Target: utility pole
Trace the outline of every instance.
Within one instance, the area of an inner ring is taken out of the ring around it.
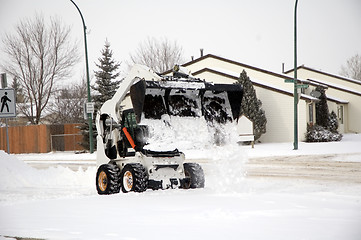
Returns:
[[[307,88],[310,86],[307,84],[297,84],[297,8],[298,0],[295,1],[294,18],[294,78],[292,79],[284,79],[285,83],[293,83],[294,95],[293,93],[294,99],[293,98],[294,112],[294,143],[293,141],[294,150],[298,150],[298,102],[300,98],[298,96],[298,89]]]
[[[85,55],[86,67],[87,87],[87,102],[91,104],[90,86],[89,74],[88,59],[87,44],[86,31],[86,27],[84,19],[82,14],[79,8],[75,3],[73,0],[70,0],[75,6],[77,9],[81,17],[83,26],[84,37]],[[94,153],[93,134],[92,114],[93,113],[87,113],[88,117],[89,131],[89,135],[90,153]]]
[[[298,148],[298,96],[297,77],[297,8],[298,0],[295,1],[294,20],[294,80],[293,78],[294,84],[294,141],[293,146],[294,144],[294,150],[297,150]]]

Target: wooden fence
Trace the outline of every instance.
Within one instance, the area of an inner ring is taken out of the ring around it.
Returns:
[[[81,124],[65,124],[63,125],[40,125],[18,126],[8,127],[10,151],[12,153],[46,153],[52,151],[68,151],[85,150],[79,143],[82,141],[82,136],[78,127]],[[0,150],[6,151],[7,148],[6,143],[6,127],[0,127]],[[51,137],[55,135],[55,138]]]

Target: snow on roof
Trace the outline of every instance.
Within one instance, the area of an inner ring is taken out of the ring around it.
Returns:
[[[211,67],[211,69],[225,73],[229,75],[238,76],[239,78],[240,73],[232,71],[217,67]],[[297,80],[304,84],[306,84],[321,85],[318,83],[313,83],[309,80],[306,80],[298,78]],[[277,78],[278,77],[284,79],[293,79],[293,78],[287,75],[284,75],[278,74]]]
[[[357,91],[352,88],[343,86],[343,85],[332,83],[322,80],[323,81],[312,79],[307,79],[310,81],[323,84],[329,87],[333,88],[350,93],[361,96],[361,92],[359,91]]]
[[[315,69],[310,67],[306,67],[305,65],[300,65],[302,66],[297,67],[297,69],[301,69],[301,68],[315,72],[332,77],[337,78],[351,82],[356,84],[361,85],[361,81],[359,80],[354,79],[339,75],[325,72],[324,71]],[[293,69],[286,71],[286,73],[293,71]]]
[[[349,101],[334,97],[330,96],[327,95],[327,99],[334,102],[341,104],[348,104],[349,102]]]
[[[213,58],[222,61],[232,64],[240,66],[254,70],[260,72],[277,77],[285,79],[288,79],[293,78],[288,75],[274,72],[260,68],[249,65],[224,58],[212,54],[208,54],[204,56],[186,63],[181,66],[187,66],[200,61],[207,58]],[[302,79],[298,78],[297,80],[304,84],[308,84],[317,86],[320,85],[322,86],[323,85],[315,82],[310,82],[307,80]],[[169,73],[171,71],[167,71],[166,74],[167,72]],[[323,87],[325,87],[324,84]]]
[[[261,87],[269,89],[275,91],[291,96],[293,96],[293,92],[279,87],[275,87],[275,86],[264,82],[254,78],[252,78],[250,76],[250,80],[257,85]],[[212,72],[216,74],[223,75],[225,76],[233,79],[236,80],[239,78],[239,73],[232,71],[219,68],[206,68],[197,72],[199,73],[203,70],[205,71]],[[301,94],[301,98],[313,101],[318,101],[318,98],[313,97],[305,94]]]

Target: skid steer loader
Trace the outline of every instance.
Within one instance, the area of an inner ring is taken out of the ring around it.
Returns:
[[[160,76],[147,67],[140,65],[135,65],[127,76],[121,83],[115,95],[98,110],[96,118],[97,135],[97,162],[96,187],[99,194],[111,194],[120,192],[120,188],[124,193],[132,191],[142,192],[148,189],[187,188],[203,188],[205,184],[204,171],[198,163],[185,163],[185,155],[177,149],[169,151],[154,151],[145,148],[149,131],[147,126],[141,125],[142,119],[161,119],[163,115],[186,117],[204,117],[210,125],[217,123],[224,123],[238,119],[243,91],[241,85],[231,84],[214,84],[193,77],[176,68],[172,76]]]

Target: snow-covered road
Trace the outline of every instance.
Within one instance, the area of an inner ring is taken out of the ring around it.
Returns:
[[[359,240],[361,235],[361,189],[360,176],[361,154],[361,135],[345,135],[343,142],[323,144],[310,144],[300,143],[300,151],[290,150],[292,144],[257,144],[253,150],[248,146],[235,146],[215,147],[206,151],[195,151],[191,149],[186,153],[191,159],[201,162],[206,174],[206,185],[205,189],[185,190],[178,189],[158,191],[149,190],[141,194],[133,193],[98,196],[95,189],[95,155],[66,153],[32,154],[13,156],[0,151],[0,233],[0,239],[10,236],[42,238],[49,239],[259,239],[342,239]]]
[[[361,217],[359,197],[316,192],[310,193],[301,192],[293,193],[270,192],[266,193],[256,192],[230,193],[218,194],[209,189],[184,191],[179,190],[159,191],[148,191],[143,194],[119,194],[111,196],[100,196],[94,195],[74,198],[32,201],[4,206],[0,206],[1,216],[0,234],[4,235],[43,238],[50,239],[288,239],[359,239],[361,233],[360,226]]]
[[[244,166],[246,173],[246,177],[262,177],[285,178],[295,178],[328,181],[337,181],[353,183],[361,183],[361,163],[356,160],[360,159],[360,154],[356,153],[350,153],[346,154],[328,154],[308,155],[275,156],[261,157],[256,157],[248,159]],[[88,159],[68,160],[64,159],[46,160],[36,159],[29,157],[32,160],[25,160],[24,162],[33,167],[39,169],[46,169],[54,167],[65,167],[77,172],[79,168],[86,169],[96,166],[95,160],[93,160],[91,155]],[[189,159],[186,161],[197,162],[203,165],[208,165],[212,164],[212,159]],[[341,161],[341,159],[346,158],[349,160]]]
[[[304,179],[322,181],[329,181],[349,183],[356,183],[361,184],[361,163],[353,161],[340,161],[346,154],[326,154],[317,156],[311,155],[289,156],[265,157],[249,159],[245,167],[247,173],[246,177],[264,177],[283,178],[287,179],[291,178],[298,179]],[[354,154],[348,154],[348,157],[360,158],[360,154]]]

